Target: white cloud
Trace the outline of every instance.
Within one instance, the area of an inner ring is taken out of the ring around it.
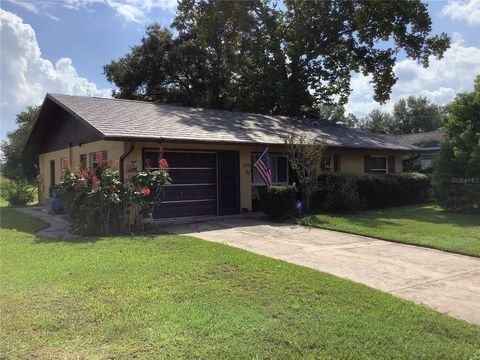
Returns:
[[[392,90],[391,99],[385,104],[381,106],[372,99],[374,93],[370,81],[371,77],[365,77],[359,74],[355,75],[352,80],[352,93],[347,106],[347,110],[359,116],[363,116],[373,109],[379,107],[384,110],[388,111],[392,109],[395,102],[402,98],[412,95],[417,96],[425,96],[437,104],[444,105],[451,101],[458,92],[472,91],[475,77],[480,74],[480,48],[463,46],[463,40],[457,33],[450,48],[445,53],[443,59],[438,60],[433,57],[430,58],[430,64],[429,68],[424,68],[415,61],[408,59],[402,60],[395,65],[394,71],[398,79]]]
[[[119,16],[128,22],[135,22],[142,23],[149,22],[148,14],[152,9],[157,8],[168,11],[176,10],[177,0],[64,0],[54,4],[73,10],[87,9],[91,10],[93,5],[103,4],[113,9],[116,13]],[[46,9],[51,8],[52,2],[48,0],[39,0],[34,3],[27,2],[22,0],[7,0],[10,2],[35,13],[39,13],[39,8]],[[47,13],[46,15],[55,20],[58,20],[52,15]]]
[[[443,7],[441,13],[443,16],[447,16],[454,20],[461,21],[466,21],[470,25],[480,25],[480,0],[449,0],[447,4]]]
[[[50,60],[43,58],[36,37],[34,29],[29,25],[24,23],[20,17],[0,8],[0,26],[2,49],[0,59],[0,70],[2,77],[0,88],[1,94],[1,109],[2,133],[13,128],[15,114],[24,110],[27,105],[41,104],[46,92],[53,92],[67,94],[100,96],[107,97],[111,96],[111,90],[98,88],[95,83],[89,82],[86,78],[79,76],[70,58],[61,58],[54,65]]]
[[[39,11],[37,7],[34,3],[25,1],[17,0],[6,0],[9,1],[11,3],[23,8],[27,10],[35,13],[39,13]]]

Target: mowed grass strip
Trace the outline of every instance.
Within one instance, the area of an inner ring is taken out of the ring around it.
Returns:
[[[358,284],[313,270],[260,256],[230,247],[185,236],[87,238],[71,241],[38,238],[32,233],[44,224],[11,209],[2,208],[1,213],[0,332],[1,358],[65,358],[105,359],[110,358],[280,358],[365,359],[469,359],[479,351],[480,327],[451,318],[426,308]]]
[[[465,214],[448,212],[435,205],[428,204],[367,211],[349,214],[321,214],[309,216],[302,220],[302,224],[316,227],[368,236],[381,239],[410,244],[423,246],[456,253],[480,257],[480,214]]]

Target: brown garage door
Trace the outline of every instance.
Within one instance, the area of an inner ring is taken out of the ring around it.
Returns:
[[[217,186],[216,153],[212,152],[171,152],[165,152],[164,156],[168,162],[170,168],[169,173],[172,180],[172,184],[165,187],[165,196],[162,204],[154,210],[153,215],[155,219],[196,216],[217,215]]]

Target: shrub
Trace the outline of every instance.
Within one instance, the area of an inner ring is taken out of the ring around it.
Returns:
[[[318,176],[318,189],[314,196],[314,208],[318,210],[334,212],[340,212],[353,211],[363,209],[372,209],[403,205],[426,202],[429,198],[430,182],[428,176],[416,173],[392,174],[349,174],[325,173]]]
[[[317,178],[317,190],[314,194],[313,199],[314,208],[324,211],[332,212],[353,211],[361,209],[362,207],[359,196],[357,185],[352,178],[345,176],[338,176],[337,174],[323,173]]]
[[[99,165],[93,170],[74,170],[66,169],[58,188],[64,200],[69,215],[76,231],[86,235],[94,234],[125,233],[130,233],[132,229],[143,229],[145,223],[149,221],[154,206],[160,203],[163,193],[163,186],[169,183],[168,164],[163,160],[159,170],[140,172],[133,175],[123,184],[118,180],[118,172],[112,169],[108,163],[102,159],[102,153],[98,153],[96,161]]]
[[[7,200],[10,206],[24,206],[33,201],[35,196],[35,188],[32,187],[32,185],[24,181],[18,180],[5,180],[1,182],[1,189],[0,187],[1,197],[6,200]]]
[[[439,153],[434,159],[433,168],[432,186],[435,198],[439,205],[446,209],[455,211],[470,212],[480,211],[480,76],[476,77],[473,93],[458,94],[455,99],[448,107],[448,116],[446,124],[446,140]]]
[[[296,187],[289,185],[275,185],[269,187],[265,192],[262,197],[262,205],[263,211],[273,219],[282,219],[287,218],[294,215],[295,209],[295,197]]]

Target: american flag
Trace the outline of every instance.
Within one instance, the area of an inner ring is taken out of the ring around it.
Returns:
[[[257,169],[257,170],[265,183],[267,187],[270,187],[272,183],[272,179],[270,165],[268,152],[268,148],[265,149],[265,150],[259,158],[254,164],[254,168]]]

